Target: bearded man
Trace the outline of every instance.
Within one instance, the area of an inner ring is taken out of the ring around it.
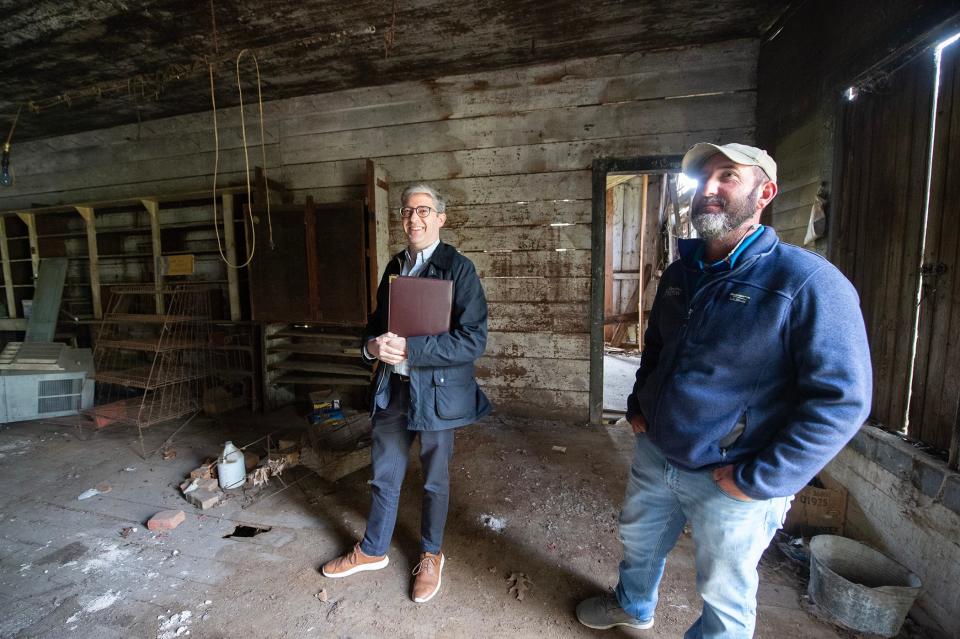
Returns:
[[[590,628],[651,628],[666,559],[687,522],[692,529],[701,613],[684,638],[752,638],[756,616],[759,558],[783,522],[794,494],[828,463],[855,434],[870,411],[872,382],[871,362],[856,290],[836,268],[817,254],[780,242],[774,230],[759,223],[762,211],[777,194],[776,163],[764,150],[739,144],[700,144],[685,153],[682,170],[699,181],[692,203],[692,220],[700,239],[679,241],[681,259],[669,266],[661,279],[645,335],[645,347],[626,415],[636,435],[636,446],[620,520],[620,537],[625,549],[615,593],[585,600],[576,608],[579,621]]]

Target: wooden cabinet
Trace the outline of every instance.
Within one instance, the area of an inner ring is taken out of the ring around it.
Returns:
[[[269,221],[263,209],[255,209],[254,228],[256,252],[250,267],[250,290],[252,319],[262,322],[359,326],[365,324],[368,311],[368,276],[366,211],[362,201],[316,204],[308,197],[306,204],[272,207]]]

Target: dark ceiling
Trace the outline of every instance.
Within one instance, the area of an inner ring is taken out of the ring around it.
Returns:
[[[234,62],[241,49],[253,50],[259,61],[265,101],[281,98],[553,60],[720,41],[764,34],[785,12],[787,2],[743,0],[481,0],[355,0],[349,1],[231,0],[0,0],[3,35],[0,39],[0,137],[4,137],[18,107],[23,106],[14,140],[21,141],[210,109],[209,79],[205,60],[217,62],[217,107],[235,105],[237,97]],[[251,59],[244,57],[244,91],[254,88],[254,71]]]

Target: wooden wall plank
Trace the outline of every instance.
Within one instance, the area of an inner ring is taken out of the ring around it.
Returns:
[[[568,391],[589,391],[589,360],[498,357],[483,356],[476,364],[477,379],[482,381],[484,387],[499,386]]]
[[[410,82],[338,92],[329,99],[323,95],[281,102],[281,117],[299,118],[298,128],[308,134],[360,128],[388,127],[400,123],[468,118],[502,112],[521,104],[530,109],[547,109],[644,98],[651,99],[688,95],[699,92],[706,83],[719,91],[752,90],[756,84],[752,74],[756,53],[751,43],[741,41],[679,50],[615,55],[450,77],[426,82]]]
[[[580,224],[563,227],[540,226],[486,227],[476,227],[456,229],[442,228],[440,234],[441,239],[462,251],[476,252],[490,249],[501,250],[554,250],[558,248],[589,250],[590,246],[590,225]],[[405,237],[401,228],[396,225],[391,229],[390,246],[396,246],[405,244]]]
[[[417,123],[386,128],[375,128],[291,137],[284,140],[283,161],[291,165],[335,159],[360,159],[412,154],[534,144],[578,140],[592,140],[691,130],[691,123],[711,129],[741,127],[746,123],[752,123],[757,100],[752,92],[716,95],[705,95],[673,100],[636,101],[594,106],[573,107],[500,114],[467,119]]]
[[[803,207],[809,208],[814,202],[820,187],[820,181],[811,181],[813,182],[800,183],[779,191],[774,201],[776,204],[776,211],[793,209]]]
[[[450,151],[440,151],[384,157],[378,159],[395,180],[403,182],[449,179],[466,176],[502,175],[588,169],[595,158],[605,156],[665,155],[678,152],[702,141],[723,141],[731,139],[753,139],[753,128],[722,128],[712,119],[698,123],[698,129],[593,140],[578,140]],[[286,181],[312,187],[358,184],[362,176],[362,159],[335,159],[296,165],[285,160],[284,169]]]
[[[802,228],[806,231],[811,213],[812,203],[807,205],[787,210],[777,210],[772,216],[771,225],[780,232]]]
[[[589,333],[559,334],[548,332],[512,332],[490,331],[485,355],[494,357],[565,359],[586,359],[589,354]]]
[[[488,327],[490,331],[525,332],[582,333],[589,331],[588,302],[524,302],[516,303],[490,302],[488,306]]]
[[[588,409],[589,393],[582,391],[560,391],[517,387],[489,386],[481,381],[481,385],[494,406],[493,410],[518,415],[554,419],[562,421],[573,421],[586,422],[588,418]]]
[[[447,208],[447,226],[452,228],[471,227],[533,225],[541,225],[555,223],[590,224],[591,204],[589,198],[578,200],[541,200],[519,203],[475,204],[467,205],[455,204]]]
[[[590,294],[590,279],[586,277],[541,277],[534,276],[513,278],[505,277],[482,277],[482,282],[488,301],[509,302],[547,302],[588,301]]]
[[[465,253],[473,262],[481,277],[589,277],[590,251],[524,251],[489,253],[473,252]]]
[[[43,194],[21,194],[14,192],[8,197],[0,197],[0,210],[9,211],[19,209],[29,209],[38,206],[51,206],[81,204],[101,201],[131,199],[138,199],[142,197],[152,197],[161,198],[168,194],[200,192],[210,189],[212,198],[212,175],[194,175],[172,179],[156,180],[144,175],[141,182],[105,184],[95,187],[84,187],[71,190],[52,190]],[[218,175],[218,186],[223,187],[227,185],[240,186],[245,180],[245,173],[230,172]]]

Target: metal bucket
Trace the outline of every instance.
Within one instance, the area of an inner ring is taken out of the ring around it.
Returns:
[[[892,638],[899,632],[905,618],[921,589],[921,579],[896,562],[864,544],[840,536],[818,535],[810,541],[810,578],[808,593],[812,600],[839,622],[852,630],[871,633]]]

